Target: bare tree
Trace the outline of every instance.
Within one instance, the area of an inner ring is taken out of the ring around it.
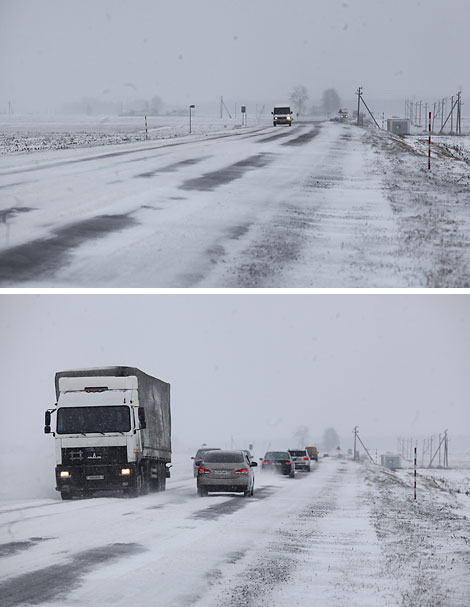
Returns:
[[[289,96],[289,100],[297,109],[297,114],[301,116],[304,105],[308,99],[309,95],[307,90],[305,86],[301,85],[296,85],[292,90]]]
[[[339,436],[334,428],[330,427],[325,430],[323,434],[322,443],[323,447],[328,451],[332,450],[339,446]]]
[[[296,445],[296,447],[304,449],[308,441],[309,431],[308,427],[304,425],[297,427],[297,429],[293,435]]]
[[[149,111],[151,115],[160,115],[162,111],[164,105],[162,100],[159,96],[155,95],[150,101],[149,107]]]
[[[341,102],[338,94],[335,89],[331,88],[324,91],[322,97],[321,102],[321,106],[323,110],[326,114],[337,113],[341,107]]]

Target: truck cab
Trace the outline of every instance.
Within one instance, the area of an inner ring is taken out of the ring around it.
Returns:
[[[291,126],[293,121],[293,113],[289,105],[283,104],[285,105],[281,104],[274,107],[274,109],[272,113],[273,117],[273,126],[276,126],[280,124],[286,124]]]

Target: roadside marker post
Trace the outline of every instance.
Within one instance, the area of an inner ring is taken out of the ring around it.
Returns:
[[[415,446],[414,451],[414,500],[418,499],[417,498],[417,449]]]
[[[428,170],[431,170],[431,112],[429,112],[428,134]]]
[[[147,116],[145,114],[145,137],[146,141],[148,139],[148,135],[147,120]]]

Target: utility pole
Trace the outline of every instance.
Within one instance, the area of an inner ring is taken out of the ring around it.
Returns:
[[[461,133],[461,107],[462,103],[461,102],[461,92],[459,91],[457,95],[458,99],[457,111],[456,130],[460,135]]]
[[[372,463],[375,463],[373,458],[372,457],[364,444],[361,439],[358,433],[358,429],[357,425],[354,429],[355,436],[355,440],[357,436],[357,438],[363,447]]]
[[[357,126],[361,125],[360,124],[360,106],[362,91],[362,87],[358,87],[357,95],[358,97],[357,116]]]
[[[454,96],[451,96],[451,122],[450,133],[453,134],[453,119],[454,101]]]

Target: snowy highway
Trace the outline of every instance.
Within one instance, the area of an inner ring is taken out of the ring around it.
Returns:
[[[466,286],[469,282],[467,193],[468,165],[440,153],[435,175],[425,175],[419,153],[404,142],[347,124],[300,122],[291,128],[266,126],[97,147],[0,155],[0,192],[2,196],[0,234],[0,286],[5,287],[92,287],[138,288],[221,287],[375,287]]]
[[[194,479],[186,475],[169,482],[167,491],[134,499],[107,497],[63,503],[59,501],[40,501],[13,507],[3,506],[0,513],[2,536],[2,580],[0,587],[3,607],[27,604],[96,605],[163,605],[167,606],[200,605],[295,604],[286,599],[305,592],[305,586],[314,583],[319,596],[334,597],[334,582],[339,580],[352,552],[361,570],[360,586],[375,585],[374,578],[380,557],[373,528],[368,520],[369,510],[360,495],[360,478],[355,467],[333,461],[317,467],[309,474],[298,473],[295,479],[257,472],[255,497],[217,494],[202,498],[196,496]],[[323,534],[327,525],[332,525],[332,535],[328,538]]]
[[[178,607],[280,606],[305,604],[305,598],[313,596],[327,606],[349,606],[448,605],[463,607],[468,604],[468,538],[469,497],[463,495],[456,499],[453,488],[434,477],[419,476],[419,502],[410,501],[411,488],[406,471],[396,473],[334,457],[321,460],[311,473],[298,473],[293,480],[257,470],[255,495],[251,498],[233,494],[212,494],[203,498],[197,496],[189,463],[176,470],[165,491],[135,498],[107,497],[61,502],[59,498],[0,503],[1,607],[17,607],[25,605],[62,606],[128,605]],[[468,469],[453,475],[454,488],[468,482]]]

